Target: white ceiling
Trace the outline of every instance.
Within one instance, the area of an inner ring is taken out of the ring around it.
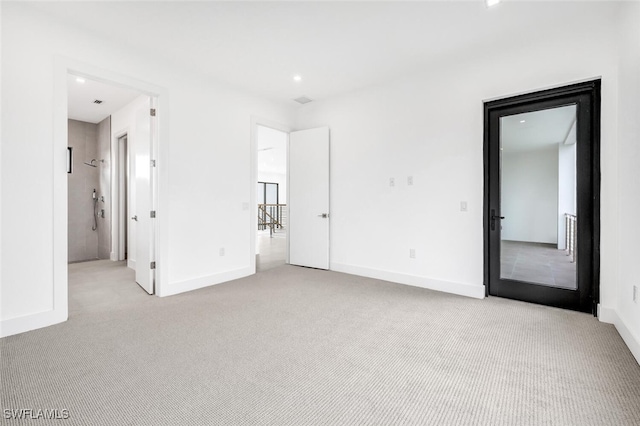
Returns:
[[[78,76],[72,75],[68,75],[67,79],[68,101],[68,116],[70,119],[93,123],[98,123],[127,104],[140,95],[140,93],[132,90],[106,84],[85,78],[83,84],[77,81]],[[96,105],[95,100],[102,100],[102,103]]]
[[[519,114],[501,118],[501,145],[504,152],[520,152],[545,149],[563,143],[567,137],[576,118],[576,105],[555,108]]]
[[[34,2],[27,5],[64,22],[145,54],[151,54],[173,65],[179,64],[210,79],[269,98],[293,103],[291,99],[304,95],[316,100],[323,99],[437,66],[440,62],[465,55],[482,55],[495,49],[523,49],[538,38],[570,33],[578,28],[595,28],[617,17],[617,5],[600,2],[528,2],[505,0],[495,8],[487,9],[483,0],[465,1],[363,2],[358,1],[336,2],[240,2],[236,1],[216,2]],[[301,83],[292,81],[295,74],[303,76]]]

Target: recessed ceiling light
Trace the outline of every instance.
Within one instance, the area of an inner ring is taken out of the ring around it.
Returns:
[[[76,80],[76,82],[81,84],[85,83],[85,79],[80,77],[77,77]]]
[[[524,123],[527,121],[525,120],[520,120],[520,123]]]
[[[303,79],[302,78],[300,75],[296,75],[293,77],[294,81],[299,82]]]
[[[500,3],[501,0],[484,0],[486,1],[486,5],[487,7],[491,7],[495,6]]]

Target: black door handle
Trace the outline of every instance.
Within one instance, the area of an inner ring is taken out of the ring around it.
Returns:
[[[494,209],[492,209],[491,212],[491,222],[490,227],[493,232],[496,228],[495,224],[497,219],[504,219],[504,217],[502,216],[498,216],[494,213],[496,213]]]

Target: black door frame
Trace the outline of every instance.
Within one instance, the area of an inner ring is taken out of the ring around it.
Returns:
[[[566,86],[485,102],[484,109],[484,278],[486,296],[493,295],[542,304],[597,314],[597,305],[599,300],[600,250],[600,126],[601,80],[597,79]],[[500,216],[500,179],[490,180],[492,176],[499,176],[500,168],[499,147],[495,145],[499,138],[499,118],[505,116],[572,104],[577,104],[577,133],[578,137],[577,158],[577,194],[578,234],[577,249],[579,259],[577,263],[577,291],[570,290],[499,278],[500,256],[499,243],[491,229],[492,209]]]

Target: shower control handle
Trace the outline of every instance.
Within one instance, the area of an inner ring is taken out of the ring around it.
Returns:
[[[138,221],[137,215],[134,215],[131,219],[135,221]]]

